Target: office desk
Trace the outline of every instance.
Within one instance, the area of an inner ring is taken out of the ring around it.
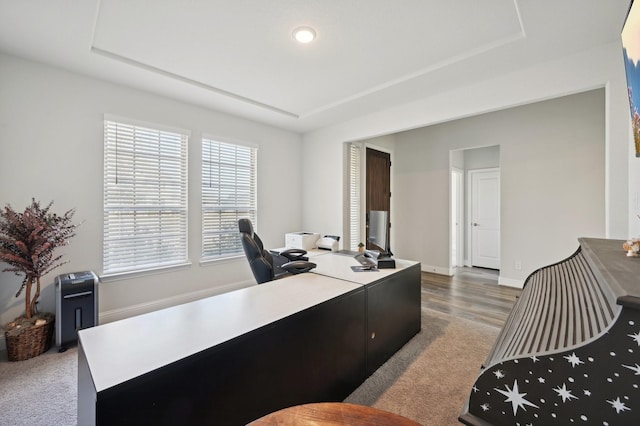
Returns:
[[[315,255],[312,260],[317,266],[311,271],[314,273],[363,285],[365,289],[366,305],[366,364],[367,377],[375,371],[416,334],[421,330],[421,275],[419,262],[396,259],[396,268],[354,272],[350,267],[360,265],[353,256],[324,252],[324,255]]]
[[[335,254],[329,251],[309,251],[308,255],[317,266],[311,271],[314,273],[352,282],[364,285],[369,285],[392,275],[398,274],[411,267],[416,267],[419,269],[419,262],[400,259],[396,259],[396,268],[392,269],[384,269],[354,272],[350,266],[361,266],[354,256],[339,254]]]
[[[360,385],[380,360],[376,344],[369,342],[369,330],[375,322],[378,293],[376,284],[385,283],[380,290],[405,287],[392,284],[394,275],[402,277],[411,267],[383,274],[365,284],[316,273],[302,274],[79,331],[78,376],[78,425],[175,424],[243,424],[284,407],[319,401],[341,401]],[[328,268],[331,262],[341,262],[328,257],[320,262]]]

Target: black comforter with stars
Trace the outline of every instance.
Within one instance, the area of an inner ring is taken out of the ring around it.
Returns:
[[[608,331],[594,340],[585,342],[582,346],[563,352],[507,360],[486,368],[478,378],[469,398],[469,413],[494,425],[601,425],[605,426],[626,425],[640,425],[640,312],[630,309],[624,309]]]

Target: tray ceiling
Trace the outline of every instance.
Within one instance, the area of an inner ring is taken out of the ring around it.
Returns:
[[[626,0],[603,1],[597,0],[496,0],[475,1],[407,0],[332,0],[320,1],[280,0],[211,0],[207,1],[89,0],[83,1],[39,0],[24,2],[0,0],[0,51],[223,111],[297,131],[305,131],[482,80],[523,67],[617,40],[628,4]],[[291,31],[302,24],[316,29],[317,39],[304,46],[294,41]]]

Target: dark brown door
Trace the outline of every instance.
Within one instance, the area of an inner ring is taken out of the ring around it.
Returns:
[[[369,235],[369,212],[373,210],[389,211],[389,223],[391,223],[390,200],[391,195],[390,186],[390,169],[391,165],[390,154],[367,148],[366,153],[366,233],[367,249],[374,249],[368,245]],[[387,228],[387,241],[389,241],[390,233]]]

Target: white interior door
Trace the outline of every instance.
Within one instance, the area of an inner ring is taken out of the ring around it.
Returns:
[[[471,228],[471,260],[472,266],[500,269],[500,175],[498,169],[470,170],[471,190],[471,211],[470,216]]]

